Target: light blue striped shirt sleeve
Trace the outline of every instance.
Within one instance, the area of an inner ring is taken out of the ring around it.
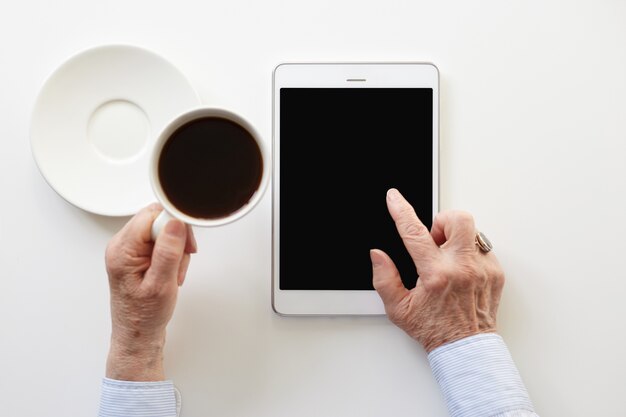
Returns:
[[[506,345],[501,337],[494,333],[486,333],[465,338],[436,348],[427,356],[434,376],[440,386],[451,417],[537,417],[525,387]]]
[[[177,417],[180,409],[180,395],[177,391],[172,381],[142,382],[119,381],[107,378],[103,378],[101,390],[101,397],[99,411],[99,417]]]

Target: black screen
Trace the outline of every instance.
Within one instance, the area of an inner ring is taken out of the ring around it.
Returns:
[[[376,248],[384,250],[394,261],[407,288],[413,288],[418,278],[414,265],[397,232],[386,206],[386,191],[392,187],[397,188],[413,206],[421,220],[430,229],[432,220],[433,148],[433,90],[428,88],[281,88],[280,103],[279,289],[285,290],[373,290],[369,249]]]

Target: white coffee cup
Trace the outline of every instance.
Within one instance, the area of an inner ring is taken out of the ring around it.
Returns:
[[[150,161],[150,179],[155,196],[164,209],[152,225],[152,239],[155,240],[161,230],[170,219],[175,218],[189,225],[206,227],[221,226],[241,218],[250,212],[262,198],[269,181],[270,171],[269,155],[264,144],[255,128],[246,119],[231,111],[214,107],[200,107],[184,112],[173,119],[162,131],[155,142]],[[221,202],[222,195],[233,197],[232,201],[225,199],[223,205],[230,208],[218,214],[205,212],[199,213],[189,208],[201,200],[203,209],[213,206],[213,200]],[[245,178],[245,186],[240,190],[232,186],[231,178]],[[188,190],[188,194],[181,198],[177,195],[184,195],[176,188]],[[254,143],[258,148],[258,155],[254,155]],[[170,161],[182,161],[178,167]],[[179,187],[175,181],[171,181],[179,175]],[[226,142],[226,138],[230,138],[233,142]],[[242,149],[249,150],[240,155]],[[261,167],[257,165],[259,157]],[[184,148],[191,143],[195,145]],[[217,167],[223,167],[221,172]],[[257,183],[255,175],[259,177]],[[255,174],[245,175],[251,172]]]

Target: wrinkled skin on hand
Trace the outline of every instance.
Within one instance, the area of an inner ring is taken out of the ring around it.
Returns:
[[[195,253],[197,249],[192,230],[179,220],[169,220],[155,241],[151,240],[151,225],[162,209],[159,205],[153,204],[141,210],[110,240],[105,253],[105,262],[109,279],[112,326],[111,344],[107,365],[107,378],[134,381],[155,381],[164,379],[162,351],[165,341],[166,327],[174,312],[179,286],[183,284],[190,260],[190,254]]]
[[[502,270],[493,252],[483,253],[475,243],[476,230],[473,218],[469,213],[458,211],[445,211],[436,215],[430,233],[418,217],[413,208],[396,189],[390,189],[387,195],[387,203],[389,212],[395,222],[397,230],[414,262],[419,278],[415,287],[409,291],[403,284],[393,260],[383,251],[376,249],[370,251],[373,269],[373,285],[383,301],[388,318],[421,344],[428,353],[442,345],[476,334],[496,331],[496,316],[505,278]]]

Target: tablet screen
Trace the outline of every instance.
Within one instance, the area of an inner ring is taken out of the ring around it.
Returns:
[[[280,110],[279,283],[280,290],[373,290],[369,249],[382,249],[391,256],[399,270],[406,288],[413,288],[418,277],[414,265],[397,232],[386,206],[386,191],[392,187],[397,188],[413,206],[421,220],[430,230],[433,213],[433,90],[429,88],[280,88]]]

